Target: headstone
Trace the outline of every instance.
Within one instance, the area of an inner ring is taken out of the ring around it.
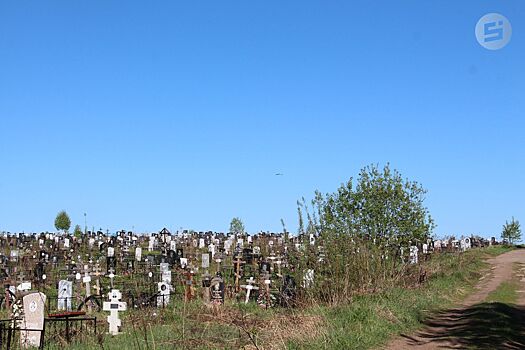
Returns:
[[[58,292],[57,309],[60,310],[64,310],[71,311],[72,288],[72,282],[70,281],[64,280],[60,280],[58,286]]]
[[[202,258],[201,267],[204,269],[208,269],[209,267],[210,259],[210,255],[208,253],[204,253],[203,255],[202,253]]]
[[[137,247],[135,251],[135,260],[137,261],[141,261],[142,255],[142,249],[141,247]]]
[[[217,273],[215,277],[213,277],[210,283],[211,295],[211,301],[213,304],[217,304],[219,305],[224,303],[224,282],[220,273]]]
[[[26,330],[20,332],[22,348],[40,347],[42,332],[44,325],[44,314],[46,298],[46,295],[40,292],[36,292],[27,295],[23,297],[24,315],[21,328]]]
[[[410,261],[410,264],[417,264],[418,262],[418,250],[417,246],[411,246],[410,249],[410,253],[409,257]]]
[[[313,287],[314,279],[314,270],[312,269],[308,269],[305,274],[303,280],[303,287],[306,288],[310,288],[312,285]]]
[[[188,263],[188,259],[186,258],[180,258],[180,262],[181,268],[185,269],[186,268]]]
[[[171,284],[172,280],[172,276],[169,264],[167,263],[162,263],[160,264],[161,280],[163,282],[167,282],[165,283]]]
[[[169,304],[170,296],[170,292],[171,288],[169,283],[162,281],[164,282],[158,282],[158,290],[159,294],[157,297],[157,306],[160,307],[165,307]]]

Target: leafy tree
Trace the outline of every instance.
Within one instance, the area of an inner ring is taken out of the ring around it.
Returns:
[[[230,224],[230,232],[236,234],[242,234],[245,232],[245,228],[243,223],[240,218],[236,217],[234,218],[233,218]]]
[[[521,230],[519,221],[515,220],[514,217],[513,217],[510,223],[506,221],[505,225],[503,225],[503,230],[501,234],[502,239],[506,240],[511,244],[516,241],[520,241],[521,239]]]
[[[65,232],[67,232],[71,226],[71,221],[68,215],[65,211],[60,211],[57,215],[55,221],[55,228],[58,230],[62,230]]]
[[[403,179],[399,173],[387,165],[382,169],[372,165],[362,169],[356,180],[352,178],[338,188],[336,192],[324,195],[317,191],[309,206],[304,200],[298,202],[299,226],[303,225],[302,212],[306,218],[306,233],[315,235],[324,249],[320,250],[306,243],[308,238],[304,238],[301,253],[294,257],[298,279],[304,277],[300,274],[312,268],[315,272],[316,280],[314,288],[307,291],[314,299],[335,303],[348,300],[356,292],[373,291],[398,282],[410,267],[401,255],[408,251],[409,245],[426,241],[432,234],[434,223],[427,209],[423,204],[426,192],[418,183]],[[405,248],[402,254],[400,247]]]
[[[80,225],[77,224],[74,229],[74,236],[78,238],[80,238],[81,237],[83,232],[80,226]]]
[[[425,241],[431,234],[435,225],[427,209],[423,204],[426,192],[418,183],[404,180],[396,170],[391,170],[388,164],[381,170],[372,165],[362,169],[355,184],[352,177],[346,184],[342,184],[335,193],[324,196],[317,191],[313,203],[318,212],[319,222],[316,226],[323,233],[330,233],[367,239],[381,245],[405,244]]]

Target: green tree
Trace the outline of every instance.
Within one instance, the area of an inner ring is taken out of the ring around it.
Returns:
[[[403,179],[399,172],[390,169],[388,164],[381,170],[373,165],[363,168],[354,184],[352,177],[346,184],[342,184],[336,192],[332,194],[323,195],[317,192],[313,203],[318,215],[319,221],[315,226],[320,228],[320,232],[364,238],[373,241],[381,245],[405,244],[425,241],[431,234],[435,225],[427,209],[423,204],[426,192],[420,184]]]
[[[245,230],[244,224],[243,223],[240,218],[236,217],[232,219],[230,225],[230,232],[236,234],[244,234]]]
[[[507,241],[511,244],[516,241],[520,241],[521,239],[521,230],[519,221],[515,220],[514,217],[513,217],[510,223],[506,221],[505,225],[503,225],[503,230],[501,234],[502,239]]]
[[[401,255],[401,246],[405,255],[410,245],[426,241],[432,234],[434,223],[427,209],[423,204],[426,192],[418,183],[403,179],[401,175],[387,165],[382,169],[372,165],[362,169],[356,179],[351,178],[334,192],[324,195],[317,191],[313,200],[308,204],[304,199],[298,202],[299,226],[303,225],[303,212],[306,219],[304,223],[307,234],[315,234],[323,250],[306,243],[308,238],[303,238],[303,247],[300,253],[293,257],[300,278],[306,269],[314,269],[316,278],[315,286],[307,291],[314,299],[335,303],[349,300],[353,294],[365,291],[374,291],[388,285],[395,285],[410,268]]]
[[[71,225],[71,221],[68,215],[65,211],[60,211],[57,215],[55,219],[55,228],[58,230],[62,230],[66,232],[70,229]]]
[[[77,224],[74,229],[74,236],[78,238],[80,238],[81,237],[83,232],[80,226],[80,225]]]

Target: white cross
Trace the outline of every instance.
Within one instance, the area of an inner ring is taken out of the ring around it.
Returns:
[[[118,312],[121,311],[126,311],[127,307],[126,303],[119,301],[121,298],[121,294],[119,290],[112,289],[109,295],[110,302],[103,302],[103,311],[110,311],[110,315],[106,318],[109,324],[109,333],[112,335],[117,335],[119,332],[119,327],[121,327],[121,320],[119,319]]]
[[[245,303],[246,305],[249,301],[251,290],[257,290],[260,288],[253,285],[255,282],[255,281],[253,277],[251,277],[245,282],[248,282],[248,285],[242,285],[239,287],[247,289],[246,290],[246,294]]]

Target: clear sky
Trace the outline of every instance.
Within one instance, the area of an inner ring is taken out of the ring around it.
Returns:
[[[525,189],[525,2],[521,0],[463,1],[178,1],[0,1],[0,231],[36,232],[53,229],[54,216],[64,208],[82,228],[86,212],[88,227],[156,232],[165,226],[171,229],[226,230],[232,217],[240,216],[250,232],[281,229],[280,218],[284,219],[289,230],[297,230],[296,201],[303,196],[310,199],[315,189],[330,193],[365,165],[389,163],[407,178],[421,182],[428,192],[426,204],[437,222],[436,234],[475,234],[499,236],[503,222],[513,216],[525,222],[524,201]],[[509,46],[493,52],[479,46],[473,31],[480,16],[495,11],[509,18],[514,32]]]

